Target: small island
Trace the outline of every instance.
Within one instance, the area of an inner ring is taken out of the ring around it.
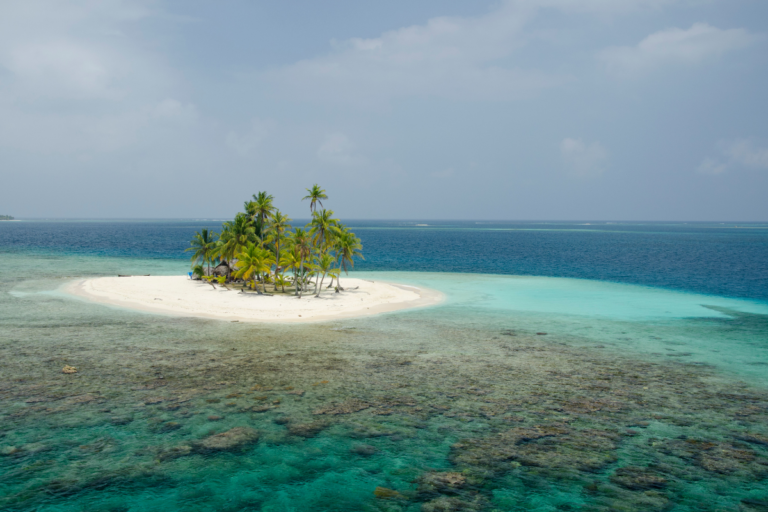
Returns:
[[[16,219],[12,216],[8,215],[0,215],[0,221],[12,221]]]
[[[322,201],[329,199],[324,189],[315,184],[302,200],[308,200],[312,220],[304,227],[293,227],[289,218],[273,205],[274,197],[266,192],[260,192],[244,203],[244,212],[238,213],[232,221],[225,222],[220,233],[203,229],[195,234],[187,251],[192,253],[192,271],[189,277],[206,281],[215,289],[217,283],[221,286],[232,285],[244,293],[251,289],[258,294],[266,294],[268,284],[272,294],[292,294],[299,298],[309,291],[318,298],[326,284],[337,293],[345,291],[340,282],[341,275],[354,265],[355,258],[363,258],[361,240],[334,216],[334,211],[324,209]]]
[[[293,227],[289,218],[273,206],[273,196],[261,191],[244,203],[244,212],[238,213],[232,221],[224,222],[220,233],[205,229],[196,232],[187,251],[191,253],[191,271],[185,276],[122,276],[90,279],[69,284],[67,292],[98,302],[156,313],[237,321],[270,322],[308,322],[364,316],[402,309],[433,305],[443,301],[442,293],[412,286],[347,277],[356,260],[363,258],[361,240],[335,216],[333,211],[323,208],[323,201],[329,199],[324,190],[315,184],[303,199],[309,201],[311,220],[305,227]]]

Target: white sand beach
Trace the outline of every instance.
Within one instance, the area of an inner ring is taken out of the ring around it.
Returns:
[[[187,276],[134,276],[130,277],[103,277],[72,282],[64,288],[65,292],[100,303],[144,311],[169,315],[218,319],[231,321],[292,323],[301,322],[314,322],[365,316],[403,309],[423,307],[436,304],[443,300],[443,295],[438,291],[397,284],[353,278],[341,279],[346,291],[339,293],[325,289],[319,298],[307,293],[300,299],[291,295],[259,295],[254,292],[242,293],[237,290],[228,290],[217,285],[216,290],[208,283],[190,280]]]

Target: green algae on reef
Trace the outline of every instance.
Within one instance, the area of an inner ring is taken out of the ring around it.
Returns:
[[[0,386],[0,508],[7,510],[364,510],[368,511],[621,510],[761,510],[768,497],[768,391],[721,378],[710,368],[678,362],[647,362],[595,348],[575,347],[559,336],[477,326],[459,328],[428,315],[410,314],[312,326],[253,326],[181,319],[175,320],[112,313],[61,326],[55,332],[43,325],[23,329],[30,342],[14,338],[0,344],[4,370]],[[66,364],[79,368],[76,374],[60,373]]]

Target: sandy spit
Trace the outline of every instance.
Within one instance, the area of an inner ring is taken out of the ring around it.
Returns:
[[[324,290],[319,298],[307,293],[302,299],[283,295],[265,296],[250,292],[245,294],[217,286],[215,290],[211,285],[200,281],[192,281],[186,276],[133,276],[129,277],[106,277],[75,281],[68,284],[63,289],[66,293],[108,305],[168,315],[217,319],[230,321],[283,323],[316,322],[366,316],[403,309],[423,307],[440,303],[445,296],[437,291],[398,284],[352,278],[342,278],[342,284],[347,291],[338,294],[331,290]]]

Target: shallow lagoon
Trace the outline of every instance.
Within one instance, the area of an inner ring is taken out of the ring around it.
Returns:
[[[451,298],[440,307],[342,322],[296,326],[271,326],[171,318],[110,308],[65,297],[55,290],[66,278],[4,282],[2,330],[2,478],[1,507],[10,510],[708,510],[761,510],[768,496],[768,390],[763,386],[761,365],[735,376],[739,362],[749,357],[750,339],[766,333],[762,303],[568,279],[382,273],[367,275],[439,288]],[[200,447],[211,436],[240,426],[257,430],[259,439],[215,451]],[[552,301],[568,291],[570,309]],[[80,373],[65,376],[62,366],[75,365]],[[753,319],[739,325],[738,314]],[[709,332],[705,345],[695,342]]]
[[[100,306],[61,295],[58,287],[75,277],[122,273],[172,274],[186,271],[184,261],[50,252],[43,254],[0,254],[0,354],[4,365],[0,385],[0,510],[266,510],[433,511],[456,510],[667,510],[758,511],[768,507],[768,308],[765,302],[581,279],[427,273],[371,272],[364,277],[412,283],[445,291],[450,299],[440,307],[323,324],[270,326],[165,317]],[[78,367],[78,374],[61,374],[64,364]]]

